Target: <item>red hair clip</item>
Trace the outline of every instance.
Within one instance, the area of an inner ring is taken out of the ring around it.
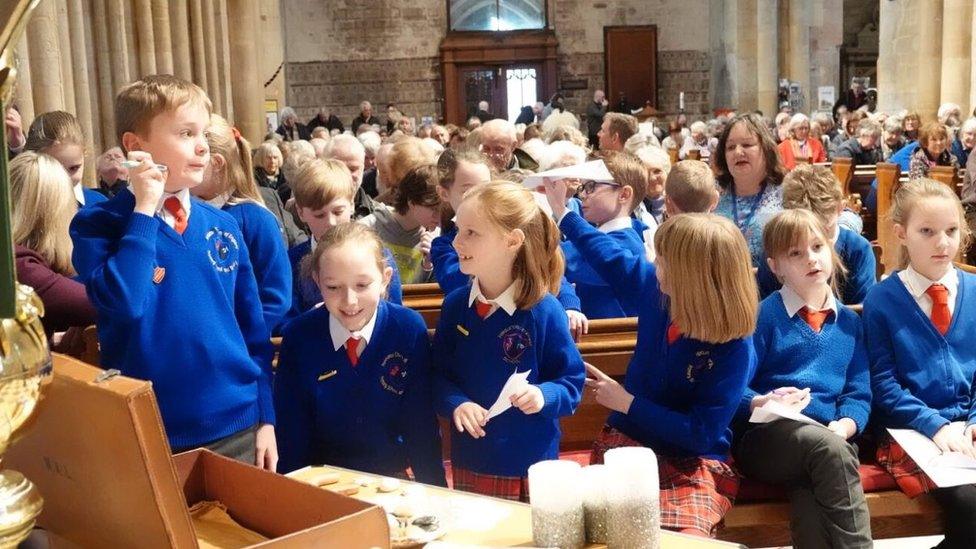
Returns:
[[[241,141],[242,137],[240,132],[236,126],[232,126],[232,132],[234,137],[236,141]]]

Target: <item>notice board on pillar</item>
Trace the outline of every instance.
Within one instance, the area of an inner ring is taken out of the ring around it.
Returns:
[[[657,109],[657,25],[643,26],[604,26],[604,51],[606,95],[611,110],[617,111],[622,110],[625,105],[630,110],[642,108],[648,103]]]

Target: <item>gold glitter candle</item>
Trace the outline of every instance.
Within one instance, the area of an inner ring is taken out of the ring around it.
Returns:
[[[578,549],[585,545],[584,515],[581,485],[581,467],[577,462],[562,460],[549,460],[533,464],[528,471],[529,489],[532,517],[533,539],[535,545],[542,547],[558,547],[562,549]]]

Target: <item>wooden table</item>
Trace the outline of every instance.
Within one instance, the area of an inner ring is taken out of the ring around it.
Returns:
[[[450,529],[440,541],[454,543],[498,547],[533,547],[530,505],[422,484],[429,498],[449,498],[452,503],[463,505],[467,502],[488,510],[498,519],[490,530],[468,528],[462,523]],[[351,497],[378,504],[390,495],[377,493],[380,476],[334,467],[307,467],[288,474],[291,478],[306,481],[322,473],[334,472],[339,474],[339,482],[322,488],[334,489],[354,486],[357,479],[368,478],[371,482]],[[667,531],[662,531],[662,549],[704,549],[741,548],[745,546],[727,542],[690,536]],[[401,481],[400,493],[407,486],[418,483]],[[591,548],[606,547],[602,545],[590,545]]]

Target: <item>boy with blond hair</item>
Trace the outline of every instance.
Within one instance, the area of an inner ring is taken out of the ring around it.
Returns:
[[[140,163],[129,171],[129,188],[104,203],[78,213],[70,226],[74,247],[73,262],[97,312],[102,366],[152,382],[172,450],[178,451],[205,446],[217,452],[274,471],[277,463],[271,383],[272,350],[249,254],[237,222],[230,215],[190,196],[189,189],[202,183],[211,156],[205,134],[212,108],[206,93],[196,85],[171,75],[148,76],[123,88],[115,99],[116,136],[129,160]]]
[[[307,241],[292,247],[288,252],[293,274],[293,291],[292,306],[285,320],[290,320],[313,308],[322,301],[322,295],[305,264],[305,259],[315,251],[317,241],[332,227],[351,222],[356,210],[354,201],[359,185],[352,176],[346,164],[336,159],[315,159],[306,163],[294,179],[292,186],[298,216],[309,228],[312,237]],[[387,289],[387,299],[398,304],[402,303],[402,285],[396,263],[389,249],[384,247],[383,251],[388,264],[394,271]]]
[[[708,164],[699,160],[686,160],[676,163],[669,173],[665,183],[665,206],[668,217],[684,213],[711,213],[715,208],[719,200],[719,193],[714,174]]]
[[[876,282],[876,261],[870,243],[861,235],[838,224],[838,220],[844,206],[840,183],[829,168],[821,166],[800,165],[785,177],[782,185],[783,209],[805,209],[813,212],[820,220],[828,237],[832,239],[834,247],[847,271],[837,282],[839,297],[844,304],[849,305],[862,303],[868,291]],[[766,261],[761,261],[757,275],[761,297],[764,298],[781,287],[781,283],[771,271]]]

